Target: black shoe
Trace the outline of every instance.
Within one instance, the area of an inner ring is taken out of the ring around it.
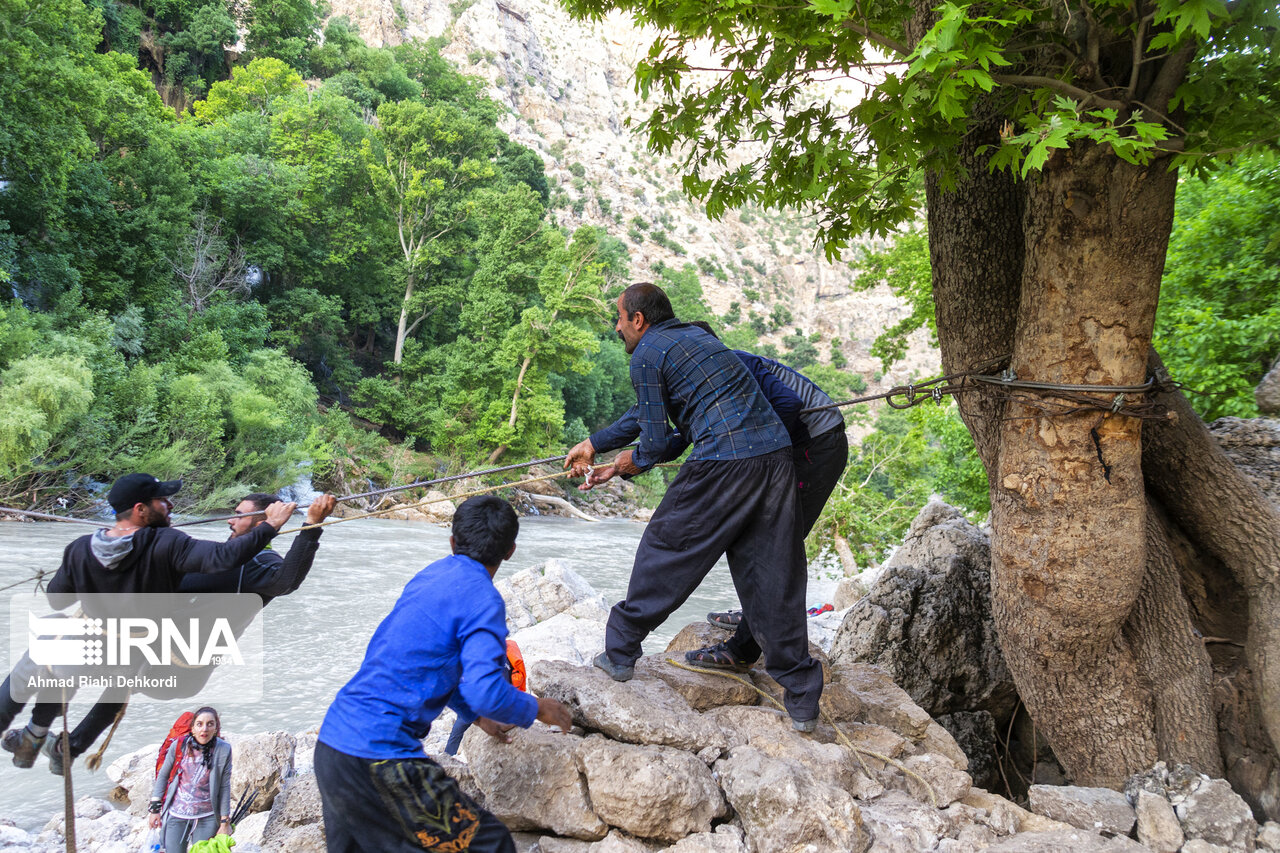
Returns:
[[[792,722],[793,730],[803,733],[812,733],[816,730],[817,718],[806,720],[798,720],[792,717]]]
[[[634,675],[634,666],[620,665],[616,664],[608,657],[607,652],[602,652],[594,658],[593,665],[607,673],[612,679],[618,682],[625,682],[631,680]]]

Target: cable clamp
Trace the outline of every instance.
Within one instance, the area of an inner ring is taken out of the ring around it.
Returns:
[[[914,384],[908,384],[906,391],[906,396],[909,404],[914,404],[916,395],[916,390]]]
[[[934,386],[931,393],[933,399],[939,406],[942,402],[943,395],[941,386]]]
[[[1118,413],[1125,403],[1126,395],[1123,393],[1118,393],[1111,407],[1111,413]]]
[[[1011,367],[1007,368],[999,374],[999,380],[1003,382],[1009,382],[1016,381],[1018,377],[1015,371]]]

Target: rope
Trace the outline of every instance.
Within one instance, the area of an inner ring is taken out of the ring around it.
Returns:
[[[513,488],[544,481],[572,476],[572,472],[564,471],[513,482],[485,487],[456,495],[427,499],[415,503],[390,507],[353,516],[334,519],[314,524],[306,524],[298,527],[281,530],[280,534],[293,533],[305,530],[315,529],[356,520],[381,516],[389,513],[413,509],[435,503],[463,499],[504,489]]]
[[[824,709],[821,714],[824,721],[833,728],[844,745],[853,752],[866,776],[873,781],[877,781],[863,759],[864,755],[870,757],[897,768],[907,776],[916,780],[927,792],[934,808],[939,808],[937,796],[933,788],[923,777],[908,768],[902,763],[886,755],[855,745]],[[744,678],[721,670],[699,668],[683,663],[671,658],[666,658],[667,663],[684,670],[697,673],[715,675],[736,681],[748,687],[787,714],[785,706],[774,697]]]
[[[105,753],[127,710],[128,696],[117,712],[114,720],[101,746],[91,755],[86,758],[85,765],[90,772],[96,772],[100,767]],[[64,756],[64,767],[69,769],[68,752]]]
[[[542,458],[524,462],[452,475],[431,480],[418,481],[408,484],[337,497],[337,502],[342,502],[381,495],[462,480],[482,477],[513,470],[562,461],[566,459],[568,454]],[[171,525],[175,527],[190,526],[259,515],[260,512],[236,514],[207,518]],[[310,504],[297,507],[305,510]]]
[[[12,583],[0,588],[0,592],[6,591],[13,588],[27,583],[33,581],[37,583],[36,590],[38,592],[42,586],[44,577],[53,573],[47,570],[41,569],[36,572],[36,574],[28,578]]]
[[[6,507],[0,507],[0,515],[7,514],[12,514],[40,519],[92,525],[98,527],[111,527],[109,523],[77,518],[37,512]]]

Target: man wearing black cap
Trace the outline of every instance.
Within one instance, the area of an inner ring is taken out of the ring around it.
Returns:
[[[47,586],[50,602],[57,608],[65,607],[84,593],[176,593],[182,574],[226,571],[241,566],[269,543],[297,507],[295,503],[274,502],[264,510],[266,520],[247,534],[222,542],[199,540],[168,526],[172,505],[168,498],[179,491],[182,481],[162,481],[148,474],[137,473],[118,478],[106,497],[117,516],[114,526],[78,538],[66,547],[59,570]],[[49,726],[62,710],[58,702],[41,702],[33,708],[31,722],[25,729],[6,731],[0,745],[14,754],[13,763],[19,767],[31,767],[46,736]],[[12,696],[11,677],[0,688],[0,728],[7,728],[26,703]]]

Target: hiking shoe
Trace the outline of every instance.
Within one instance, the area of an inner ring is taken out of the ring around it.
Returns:
[[[707,615],[707,621],[714,626],[730,630],[736,630],[743,619],[743,611],[739,610],[712,612]]]
[[[59,735],[47,739],[42,750],[48,759],[49,772],[57,776],[63,776],[64,772],[64,763],[61,745],[63,736]]]
[[[629,681],[634,675],[634,667],[627,665],[620,665],[616,664],[608,657],[607,652],[602,652],[594,658],[593,665],[607,673],[614,681],[621,682]]]
[[[9,752],[13,753],[13,765],[23,769],[32,767],[39,752],[46,739],[47,735],[35,736],[24,726],[22,729],[12,729],[6,732],[0,740],[0,747]]]
[[[752,663],[736,658],[725,643],[719,643],[712,646],[685,653],[686,662],[697,667],[726,670],[737,672],[746,672],[750,670]]]
[[[802,733],[813,733],[816,729],[817,718],[806,720],[799,720],[792,718],[792,726],[795,731]]]

